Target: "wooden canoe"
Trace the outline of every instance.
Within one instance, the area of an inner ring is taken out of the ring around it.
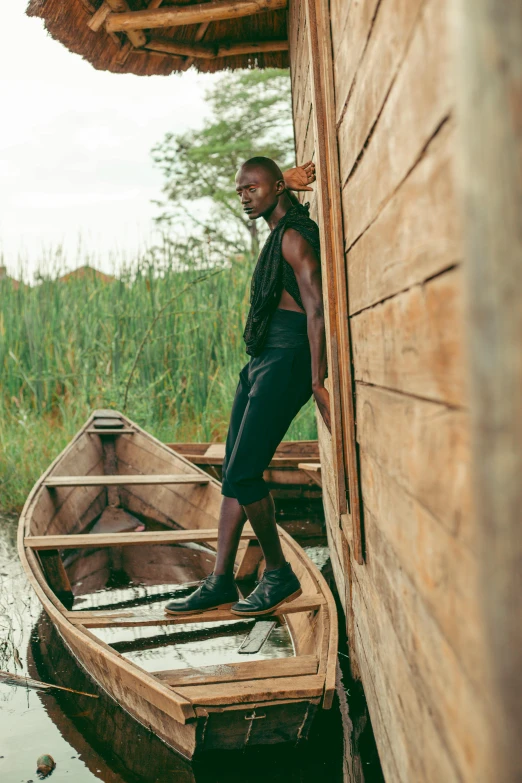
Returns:
[[[211,632],[239,620],[225,609],[185,617],[165,616],[162,603],[122,605],[86,610],[80,607],[84,596],[102,596],[116,574],[165,598],[163,592],[201,578],[213,569],[221,495],[219,482],[116,411],[97,411],[37,482],[25,504],[19,524],[19,554],[30,581],[51,621],[78,662],[121,707],[185,757],[214,748],[237,749],[247,745],[297,742],[307,736],[316,708],[330,708],[334,694],[337,645],[337,620],[334,600],[323,577],[288,533],[280,532],[285,553],[301,581],[304,595],[280,608],[273,619],[291,640],[290,654],[266,658],[262,650],[250,658],[234,655],[216,665],[147,671],[125,652],[130,632],[144,645],[179,626]],[[245,525],[237,560],[236,579],[256,577],[263,568],[258,545],[250,527]],[[142,532],[104,532],[99,523],[110,516],[131,514]],[[127,642],[115,641],[111,634],[126,634]]]

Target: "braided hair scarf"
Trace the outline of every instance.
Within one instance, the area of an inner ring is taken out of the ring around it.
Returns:
[[[250,307],[243,336],[245,341],[247,354],[255,356],[260,353],[268,330],[270,319],[278,304],[283,287],[284,277],[290,284],[290,293],[304,310],[299,293],[297,282],[291,266],[284,259],[282,253],[283,234],[287,228],[295,228],[308,242],[320,259],[319,227],[309,216],[309,205],[294,204],[279,221],[268,237],[260,253],[251,281]],[[285,265],[290,268],[290,276],[285,269]],[[291,284],[292,279],[295,285]]]

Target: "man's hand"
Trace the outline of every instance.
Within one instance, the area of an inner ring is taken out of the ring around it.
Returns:
[[[331,433],[330,404],[329,393],[325,386],[315,387],[313,391],[313,395],[323,419],[330,433]]]
[[[315,164],[311,160],[300,166],[287,170],[283,175],[287,189],[295,191],[312,191],[312,187],[309,187],[310,183],[314,182],[316,178],[315,171]]]

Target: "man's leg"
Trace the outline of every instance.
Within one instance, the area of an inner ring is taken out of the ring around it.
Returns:
[[[228,460],[241,424],[244,412],[247,405],[249,388],[247,371],[248,363],[241,371],[232,408],[226,443],[226,451],[223,465],[222,488],[222,500],[218,528],[218,542],[216,560],[214,570],[192,594],[185,598],[171,600],[164,609],[169,614],[186,614],[203,611],[217,607],[230,606],[238,597],[238,592],[233,579],[233,568],[242,530],[247,517],[244,510],[235,497],[233,489],[226,477]]]
[[[253,367],[253,385],[227,469],[227,479],[238,500],[243,506],[264,554],[266,566],[263,578],[258,586],[248,598],[234,605],[232,611],[237,614],[266,614],[284,601],[301,594],[299,582],[286,561],[282,550],[276,523],[274,502],[263,479],[263,473],[296,414],[311,395],[311,374],[309,350],[304,349],[269,351]]]
[[[266,569],[271,570],[280,568],[286,563],[281,545],[276,523],[274,502],[271,494],[259,500],[243,507],[258,539],[265,558]]]
[[[213,571],[214,575],[233,575],[233,569],[242,531],[247,518],[245,511],[236,498],[223,496],[221,505],[218,532],[217,552],[215,566]]]

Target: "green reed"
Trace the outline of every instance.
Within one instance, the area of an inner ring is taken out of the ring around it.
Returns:
[[[169,248],[157,248],[148,252],[135,266],[123,268],[115,281],[107,283],[93,276],[58,281],[59,268],[40,275],[39,284],[14,289],[10,281],[0,281],[0,509],[19,509],[33,482],[96,407],[123,409],[127,394],[127,415],[163,441],[219,441],[225,438],[239,370],[247,360],[242,334],[247,311],[253,261],[239,255],[220,268],[203,263],[199,258],[184,259],[182,267]],[[316,438],[314,408],[310,401],[292,423],[286,439]]]

